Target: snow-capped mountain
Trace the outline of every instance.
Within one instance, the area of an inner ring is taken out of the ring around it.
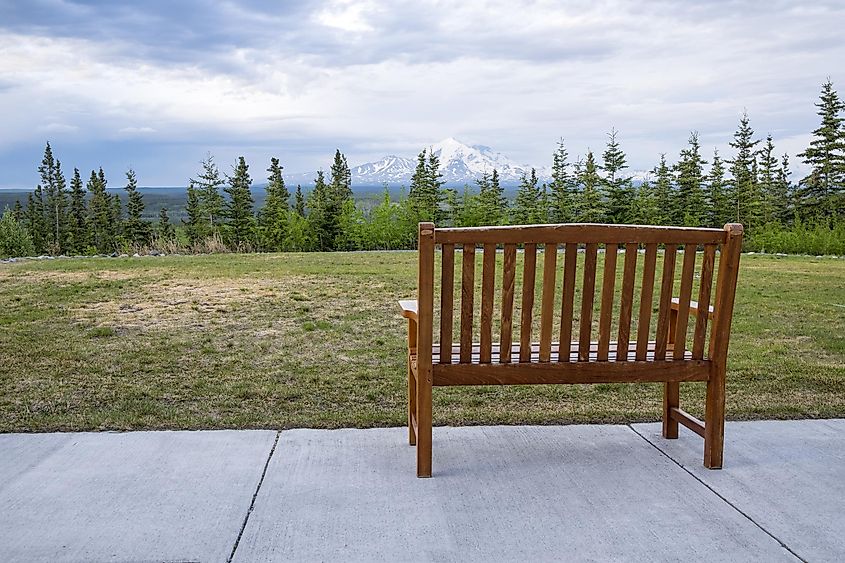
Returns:
[[[453,138],[448,138],[423,148],[433,151],[439,158],[441,175],[448,185],[472,184],[486,172],[491,174],[495,167],[498,173],[502,184],[517,184],[523,174],[530,174],[531,166],[515,163],[504,155],[486,146],[480,145],[467,145]],[[374,186],[386,183],[393,186],[402,184],[408,186],[417,164],[417,156],[409,157],[390,155],[376,161],[351,167],[353,186]],[[286,181],[290,184],[302,183],[304,185],[312,184],[316,174],[312,173],[286,175]],[[551,176],[547,167],[535,167],[538,176],[543,182]]]

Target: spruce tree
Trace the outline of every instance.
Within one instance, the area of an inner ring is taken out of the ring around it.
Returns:
[[[85,197],[86,193],[78,168],[74,168],[73,176],[71,181],[70,200],[70,210],[68,220],[69,243],[70,251],[77,254],[84,253],[89,244],[88,239],[87,212]]]
[[[190,243],[195,244],[199,242],[202,238],[202,229],[201,225],[204,219],[199,200],[198,190],[194,185],[193,181],[190,181],[187,190],[187,197],[186,210],[187,220],[183,219],[186,234]]]
[[[775,196],[776,201],[781,201],[785,202],[776,213],[778,213],[778,220],[783,224],[789,224],[793,221],[795,212],[794,187],[790,179],[789,156],[785,153],[782,157],[780,166],[777,172]]]
[[[169,242],[175,240],[175,228],[171,223],[168,215],[167,208],[163,207],[160,210],[158,223],[156,227],[156,233],[159,238]]]
[[[807,149],[798,156],[803,158],[803,162],[812,167],[810,174],[799,182],[799,193],[802,214],[806,217],[845,217],[845,130],[843,113],[845,105],[836,92],[829,77],[822,87],[819,102],[815,104],[818,109],[817,115],[821,116],[821,124],[813,133],[814,138]]]
[[[190,180],[196,191],[201,219],[197,221],[195,228],[198,237],[202,239],[219,233],[224,220],[226,205],[225,199],[220,192],[226,183],[217,166],[212,155],[208,153],[205,159],[201,161],[202,170],[195,179]]]
[[[317,250],[324,251],[331,251],[337,234],[337,225],[332,219],[335,210],[331,208],[332,200],[329,187],[326,183],[323,170],[318,170],[315,180],[315,187],[309,196],[308,203],[308,220],[316,240]]]
[[[116,248],[124,243],[123,213],[122,204],[119,193],[115,193],[107,196],[111,206],[111,221],[110,226],[111,232],[111,236],[114,242],[114,247]]]
[[[283,168],[280,164],[278,158],[273,157],[267,171],[269,172],[265,203],[259,213],[258,223],[262,234],[262,244],[269,250],[278,252],[284,249],[284,241],[287,231],[287,224],[290,194],[285,185],[282,172]]]
[[[409,196],[409,202],[414,210],[418,221],[437,221],[441,216],[440,205],[444,197],[442,175],[439,170],[439,159],[433,152],[424,150],[418,156],[417,166],[411,180]]]
[[[517,225],[524,224],[535,224],[541,222],[541,191],[538,185],[538,180],[536,175],[536,171],[533,167],[529,175],[523,174],[517,192],[512,212],[512,222]]]
[[[134,170],[130,168],[126,173],[127,183],[124,189],[127,193],[127,217],[124,228],[126,238],[129,243],[136,246],[146,245],[149,241],[149,232],[148,225],[142,218],[145,207],[143,200],[143,196],[137,189],[137,183],[136,174]]]
[[[43,192],[42,198],[44,215],[45,231],[45,243],[50,252],[54,254],[59,254],[66,250],[65,217],[67,204],[66,193],[66,183],[62,173],[60,163],[54,158],[49,141],[46,146],[41,164],[38,169],[41,179],[41,185]]]
[[[575,179],[569,168],[568,155],[562,138],[556,150],[553,155],[552,174],[552,180],[550,184],[550,217],[551,221],[559,223],[571,222],[574,218],[574,211]]]
[[[302,192],[301,185],[297,184],[297,186],[294,197],[294,212],[301,217],[305,217],[305,198]]]
[[[353,196],[351,185],[351,172],[347,163],[346,157],[337,149],[331,169],[331,190],[332,194],[342,205],[347,199],[351,199]]]
[[[731,221],[731,206],[728,197],[724,165],[717,149],[714,149],[714,154],[712,164],[708,175],[707,186],[707,209],[706,218],[707,226],[715,228],[723,226],[726,223]]]
[[[689,146],[681,151],[679,161],[675,167],[677,175],[677,194],[679,214],[674,218],[676,223],[686,226],[698,227],[704,224],[706,212],[702,187],[703,183],[703,167],[706,163],[700,154],[700,146],[697,132],[692,132],[688,140]]]
[[[603,156],[603,169],[605,174],[602,183],[606,201],[606,220],[612,223],[626,223],[630,221],[631,209],[633,198],[633,188],[631,178],[624,176],[623,172],[627,167],[625,154],[622,150],[617,139],[617,131],[613,128],[608,135],[609,138]]]
[[[657,224],[660,213],[657,203],[656,191],[647,177],[635,190],[635,194],[633,200],[631,220],[636,224],[649,225],[653,225]]]
[[[240,156],[234,170],[233,175],[228,178],[228,184],[224,189],[229,198],[224,209],[227,222],[228,239],[234,247],[238,248],[245,244],[251,244],[254,240],[254,231],[253,200],[250,188],[252,181],[248,172],[248,167],[244,157]]]
[[[49,235],[44,215],[43,193],[40,184],[39,184],[34,191],[28,194],[26,211],[25,226],[32,239],[33,243],[34,253],[42,254],[46,251],[47,237]]]
[[[578,179],[581,188],[579,197],[576,208],[578,218],[578,222],[597,223],[605,222],[606,218],[606,209],[602,194],[602,179],[598,173],[598,169],[593,152],[588,150],[587,158],[580,172]]]
[[[112,223],[113,219],[113,209],[109,196],[106,191],[104,174],[99,176],[93,169],[86,187],[90,195],[89,206],[88,234],[87,238],[100,254],[114,251],[114,243]]]
[[[497,170],[494,168],[491,176],[486,171],[477,182],[480,190],[478,196],[479,220],[481,225],[500,225],[504,223],[507,216],[507,200],[504,195],[504,191],[500,184]]]
[[[655,180],[655,184],[654,188],[656,205],[658,210],[656,221],[658,225],[671,225],[675,224],[675,218],[677,214],[677,209],[672,171],[666,161],[665,154],[661,154],[659,164],[654,168]]]
[[[19,223],[23,224],[24,218],[24,213],[22,205],[20,200],[16,199],[15,204],[13,210],[13,216],[15,220]]]
[[[756,174],[756,151],[754,147],[760,142],[753,139],[754,133],[747,112],[743,112],[738,128],[734,135],[734,140],[729,143],[737,152],[735,158],[730,161],[731,165],[730,170],[732,178],[730,184],[730,199],[733,212],[733,220],[743,224],[748,228],[759,225],[761,216],[760,199]]]
[[[761,218],[763,223],[779,222],[782,215],[786,210],[787,204],[787,194],[780,189],[779,180],[779,161],[775,155],[772,135],[768,134],[765,144],[760,152],[760,164],[758,174],[758,181],[761,198]]]

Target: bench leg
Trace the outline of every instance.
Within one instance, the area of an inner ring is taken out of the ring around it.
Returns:
[[[432,374],[430,365],[425,368],[418,364],[416,392],[417,445],[417,477],[431,477],[432,467]]]
[[[725,402],[725,380],[726,366],[714,364],[711,376],[707,383],[705,412],[704,461],[704,466],[710,469],[721,469],[723,460]]]
[[[413,446],[416,445],[416,434],[413,425],[413,419],[416,415],[416,396],[417,392],[416,385],[416,379],[413,373],[411,363],[411,355],[415,353],[417,342],[417,324],[413,319],[408,319],[408,350],[407,365],[408,387],[408,417],[409,439],[409,444]]]
[[[663,415],[663,423],[662,434],[664,438],[671,439],[678,439],[679,424],[677,420],[671,418],[671,408],[679,408],[679,383],[675,382],[666,382],[664,386]]]

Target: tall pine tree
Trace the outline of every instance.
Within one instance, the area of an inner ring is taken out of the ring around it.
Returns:
[[[269,172],[265,203],[259,213],[258,223],[262,234],[262,245],[267,249],[278,252],[284,249],[284,240],[286,236],[290,194],[285,185],[282,172],[283,168],[280,164],[278,158],[273,157],[267,172]]]
[[[679,214],[674,218],[677,223],[687,226],[698,227],[704,224],[706,212],[702,187],[703,181],[703,167],[706,163],[700,153],[700,145],[697,132],[692,132],[688,140],[688,147],[681,151],[679,161],[675,167],[677,175],[677,193]]]
[[[743,224],[748,228],[759,225],[761,221],[761,200],[759,192],[756,171],[757,163],[755,146],[759,143],[759,139],[753,139],[754,133],[747,112],[743,112],[738,128],[734,135],[734,140],[729,143],[737,152],[735,158],[730,161],[731,165],[730,170],[732,178],[730,184],[730,195],[731,205],[735,213],[732,220]]]
[[[728,194],[723,161],[718,153],[718,149],[714,149],[714,153],[711,167],[708,175],[707,184],[707,198],[706,196],[707,209],[706,218],[707,226],[715,228],[720,227],[731,221],[731,207]]]
[[[625,154],[622,150],[617,139],[618,132],[614,129],[608,134],[609,138],[603,156],[603,165],[604,177],[602,183],[606,201],[606,220],[612,223],[628,223],[631,218],[631,205],[633,201],[633,188],[631,178],[624,175],[624,171],[627,167]]]
[[[232,174],[228,179],[228,183],[224,189],[228,197],[224,210],[227,221],[227,231],[229,242],[236,248],[240,248],[244,245],[254,243],[254,230],[253,199],[250,188],[252,181],[248,171],[248,166],[244,157],[240,156]]]
[[[553,155],[552,172],[552,180],[549,186],[550,192],[550,218],[553,222],[562,223],[571,222],[574,218],[575,178],[569,169],[568,154],[562,139],[561,138]]]
[[[808,217],[814,216],[823,217],[845,217],[845,126],[843,126],[845,105],[836,92],[830,79],[823,84],[819,102],[815,104],[818,109],[817,115],[821,116],[821,124],[813,133],[814,138],[807,149],[798,155],[804,163],[812,167],[810,174],[799,182],[799,193],[802,214]]]
[[[127,183],[124,189],[127,194],[127,217],[124,228],[125,235],[128,243],[137,246],[147,245],[149,241],[149,229],[147,224],[142,218],[145,207],[142,194],[138,192],[136,174],[134,170],[130,168],[126,173]]]
[[[576,206],[578,222],[601,223],[606,220],[606,209],[602,194],[602,179],[599,174],[597,165],[592,151],[588,150],[587,157],[578,177],[578,182],[580,186],[580,191]]]
[[[70,251],[76,254],[81,254],[86,250],[89,244],[88,235],[87,214],[87,210],[85,198],[86,193],[78,168],[74,168],[73,176],[71,181],[70,198],[70,210],[68,220],[68,235]]]
[[[523,174],[517,192],[512,211],[512,222],[517,225],[524,224],[537,224],[545,221],[541,218],[542,211],[541,199],[542,195],[536,174],[536,170],[532,168],[530,174]]]

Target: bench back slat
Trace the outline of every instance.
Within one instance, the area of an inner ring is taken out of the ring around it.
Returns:
[[[579,342],[578,357],[579,361],[588,361],[589,357],[591,337],[593,308],[595,293],[595,282],[597,262],[597,243],[587,243],[585,253],[585,262],[583,276],[583,286],[581,310],[581,314],[579,320]]]
[[[563,244],[571,242],[581,244],[623,244],[631,242],[642,244],[652,243],[665,244],[722,244],[725,240],[725,232],[721,229],[667,227],[649,226],[592,224],[574,224],[449,228],[437,229],[435,233],[435,243],[440,244],[445,243],[546,244]]]
[[[577,263],[577,243],[566,243],[565,248],[564,269],[563,278],[561,312],[560,331],[559,341],[560,345],[559,352],[558,361],[570,361],[574,304],[575,286]]]
[[[637,333],[636,360],[641,361],[646,360],[649,341],[651,321],[656,264],[657,252],[657,243],[646,244],[642,283],[640,298],[640,304]]]
[[[689,313],[696,259],[696,246],[692,244],[687,244],[684,248],[684,256],[681,276],[679,305],[673,341],[674,345],[672,359],[682,359],[686,351],[686,340],[689,317]]]
[[[608,359],[611,330],[611,325],[615,293],[616,267],[618,252],[618,245],[613,243],[606,245],[605,251],[602,288],[600,307],[599,334],[597,358],[600,361],[607,361]]]
[[[662,360],[666,358],[666,354],[669,335],[669,322],[671,306],[671,301],[674,282],[674,274],[676,254],[676,245],[666,245],[664,254],[663,271],[661,283],[659,307],[657,319],[655,342],[656,340],[655,353],[655,360]]]
[[[697,316],[694,331],[692,355],[693,359],[703,359],[707,328],[709,316],[709,309],[712,281],[714,270],[716,245],[705,245],[701,269],[698,302],[698,309],[699,313]]]
[[[524,253],[522,299],[521,321],[520,330],[520,362],[530,362],[531,358],[531,341],[533,314],[533,309],[535,294],[536,260],[536,244],[529,243],[524,245]]]
[[[443,244],[442,249],[441,282],[441,305],[440,328],[440,345],[443,352],[440,356],[439,363],[451,363],[452,351],[453,316],[454,302],[454,254],[455,248],[454,244]]]
[[[557,244],[545,244],[544,252],[543,280],[541,310],[539,362],[549,362],[551,358],[552,330],[554,318],[554,305],[556,294],[555,287],[557,252]]]
[[[628,243],[625,247],[625,256],[623,277],[621,295],[616,360],[619,361],[627,360],[629,350],[630,332],[633,309],[633,301],[637,259],[638,251],[638,245],[633,243]]]
[[[503,271],[502,299],[501,310],[501,327],[500,340],[501,346],[500,359],[501,363],[511,363],[511,357],[512,331],[513,325],[513,310],[515,283],[516,263],[516,244],[504,244]]]
[[[481,308],[480,321],[480,363],[490,363],[492,351],[492,337],[493,305],[495,286],[496,244],[488,243],[483,246],[482,280]]]
[[[475,243],[464,243],[462,250],[462,270],[461,303],[460,342],[460,363],[469,363],[471,359],[472,349],[474,301]]]

